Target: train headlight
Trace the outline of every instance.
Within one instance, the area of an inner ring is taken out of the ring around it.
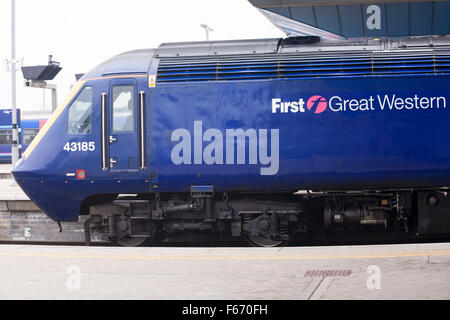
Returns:
[[[86,177],[85,170],[77,170],[76,173],[76,178],[79,179],[85,179]]]

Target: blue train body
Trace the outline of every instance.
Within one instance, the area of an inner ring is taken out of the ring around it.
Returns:
[[[37,205],[56,221],[76,221],[79,214],[93,214],[89,207],[120,202],[120,194],[135,194],[137,201],[149,201],[150,220],[168,216],[169,204],[158,209],[160,198],[169,195],[182,195],[186,212],[204,212],[204,218],[220,219],[212,211],[223,212],[222,204],[213,204],[214,209],[202,206],[210,197],[253,194],[263,195],[275,202],[271,195],[291,195],[299,190],[324,196],[325,210],[330,196],[352,191],[366,195],[375,192],[386,198],[384,211],[395,209],[394,192],[406,199],[416,197],[400,192],[443,189],[450,185],[450,128],[448,124],[450,116],[450,52],[447,47],[431,52],[427,49],[417,52],[368,53],[346,47],[323,53],[320,44],[306,45],[306,54],[300,46],[288,47],[272,39],[267,41],[218,43],[206,46],[200,43],[167,45],[159,49],[134,51],[111,59],[84,76],[64,105],[56,111],[14,169],[14,176],[22,188]],[[70,111],[78,100],[89,105],[82,124],[71,129]],[[298,215],[305,209],[288,210],[284,208],[277,211]],[[244,216],[248,210],[232,209],[231,220],[237,220],[234,210]],[[289,203],[302,203],[302,197],[298,195],[298,201],[289,198]],[[246,231],[256,237],[263,237],[261,232]],[[375,221],[386,214],[377,212]],[[285,238],[271,235],[273,241]],[[118,236],[108,229],[113,240]],[[133,237],[132,231],[127,231],[126,237]],[[338,216],[330,215],[335,224]],[[199,218],[189,217],[191,222]]]
[[[413,77],[355,79],[269,81],[249,83],[182,85],[161,86],[151,95],[149,104],[159,108],[153,112],[154,130],[150,132],[150,141],[154,143],[150,153],[150,167],[154,168],[160,178],[160,187],[167,191],[174,192],[188,189],[190,185],[203,184],[213,185],[220,191],[268,191],[376,189],[447,186],[450,180],[450,146],[446,142],[450,129],[446,124],[448,114],[447,103],[449,97],[449,76]],[[239,129],[268,130],[267,142],[255,144],[255,148],[267,147],[272,157],[269,165],[262,165],[260,156],[255,156],[253,166],[249,158],[249,141],[245,147],[245,157],[240,165],[235,158],[227,164],[226,130]],[[191,140],[188,144],[192,154],[182,165],[174,165],[171,156],[173,145],[170,135],[178,128],[185,128],[190,132]],[[194,132],[195,122],[200,122],[203,133],[213,127],[221,133],[221,141],[216,151],[220,151],[213,164],[205,164],[206,147],[210,144],[209,139]],[[304,112],[280,112],[279,108],[272,112],[272,102],[275,98],[286,102],[305,101]],[[318,95],[335,103],[320,114],[306,107],[307,100]],[[420,99],[433,99],[433,107],[429,103],[427,108],[402,105],[400,110],[394,106],[400,98],[405,100],[416,96]],[[338,110],[344,100],[353,101],[355,110],[332,111],[330,107]],[[360,110],[355,105],[362,100],[369,101],[367,108]],[[272,141],[270,132],[275,130],[278,136]],[[194,150],[194,145],[198,140],[199,150]],[[274,152],[274,145],[279,150]]]

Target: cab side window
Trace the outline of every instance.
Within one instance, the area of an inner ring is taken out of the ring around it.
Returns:
[[[68,134],[90,134],[92,131],[92,102],[93,92],[92,87],[85,87],[81,92],[76,99],[72,104],[69,109],[68,122]]]
[[[114,86],[112,89],[113,109],[113,113],[112,124],[114,132],[129,132],[134,131],[134,91],[134,87],[129,85],[124,85],[120,86]]]
[[[24,128],[22,132],[23,132],[23,144],[25,145],[29,145],[33,140],[39,132],[39,129],[31,128]]]
[[[0,131],[0,145],[11,145],[12,141],[12,130],[10,129],[3,129],[1,130]]]

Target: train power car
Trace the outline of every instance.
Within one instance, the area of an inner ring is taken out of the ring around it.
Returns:
[[[78,221],[80,215],[88,215],[85,226],[87,244],[93,231],[109,236],[110,240],[125,246],[137,246],[149,239],[155,241],[199,234],[214,238],[243,237],[256,246],[282,246],[296,236],[333,233],[430,236],[450,235],[450,125],[450,38],[446,36],[422,39],[386,40],[322,41],[315,36],[274,39],[180,43],[163,44],[155,49],[132,51],[113,57],[82,77],[67,100],[52,116],[28,148],[13,170],[14,177],[25,192],[54,221]]]

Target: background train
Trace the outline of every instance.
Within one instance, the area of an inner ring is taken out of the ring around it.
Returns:
[[[43,113],[24,113],[21,118],[21,110],[17,108],[19,135],[20,155],[24,152],[28,146],[48,119],[48,115]],[[0,109],[0,163],[11,163],[12,126],[12,118],[11,109]]]
[[[104,233],[117,244],[135,246],[147,241],[201,234],[220,239],[226,237],[244,237],[252,244],[262,246],[283,245],[297,235],[330,234],[334,233],[400,235],[450,235],[450,206],[448,196],[450,181],[450,105],[450,40],[447,36],[429,39],[334,41],[320,41],[318,37],[162,44],[159,48],[132,51],[114,57],[84,75],[65,102],[52,116],[25,152],[13,171],[15,179],[31,199],[55,221],[77,221],[80,215],[90,215],[85,224],[86,242],[90,243],[90,232]]]

